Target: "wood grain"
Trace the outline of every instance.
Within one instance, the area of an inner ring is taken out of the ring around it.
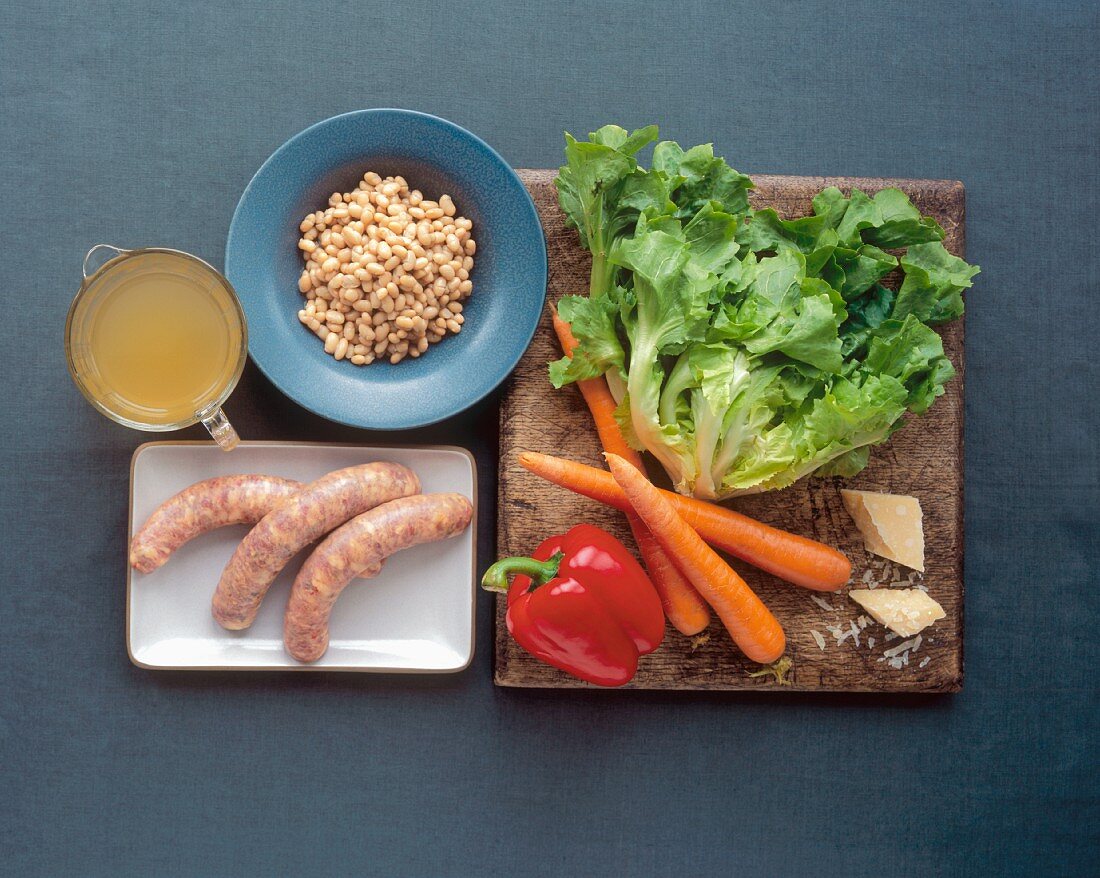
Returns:
[[[881,584],[907,579],[908,571],[867,552],[839,497],[841,485],[917,496],[923,506],[927,559],[923,582],[948,615],[925,632],[924,641],[905,667],[894,669],[882,654],[901,640],[885,641],[885,630],[874,622],[860,632],[860,646],[850,638],[838,646],[826,626],[845,628],[860,615],[856,606],[844,593],[818,595],[837,609],[827,612],[805,591],[737,561],[734,565],[785,626],[792,665],[789,687],[779,687],[771,676],[749,677],[758,667],[740,655],[719,623],[712,621],[705,642],[695,644],[669,627],[661,649],[643,658],[631,688],[653,689],[804,690],[897,692],[950,692],[960,690],[963,676],[963,320],[941,327],[945,348],[958,373],[928,414],[911,420],[888,444],[873,451],[870,465],[855,479],[807,479],[785,490],[730,501],[730,505],[755,518],[841,548],[853,561],[853,587],[861,587],[865,574]],[[546,314],[531,345],[509,382],[501,407],[498,548],[500,555],[528,554],[543,538],[584,520],[605,528],[635,547],[622,514],[556,487],[526,472],[515,462],[519,450],[536,450],[602,466],[597,438],[581,396],[573,387],[555,392],[546,378],[546,363],[561,356]],[[755,176],[754,207],[771,206],[784,218],[810,213],[812,196],[826,186],[857,187],[870,193],[891,185],[903,189],[924,214],[933,215],[946,231],[945,247],[963,256],[965,195],[962,183],[951,181]],[[590,262],[572,230],[566,229],[553,186],[554,170],[519,171],[537,206],[547,239],[549,264],[548,301],[586,291]],[[590,687],[533,659],[513,641],[506,630],[504,597],[497,598],[494,670],[497,685],[527,687]],[[824,636],[828,645],[821,651],[810,632],[813,628]],[[650,475],[660,482],[660,466],[650,459]]]

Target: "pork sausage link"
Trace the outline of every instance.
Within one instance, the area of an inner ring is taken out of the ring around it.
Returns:
[[[192,539],[214,529],[233,524],[254,524],[298,492],[302,486],[301,482],[260,474],[243,474],[210,478],[191,485],[167,500],[156,509],[132,539],[129,560],[133,568],[143,573],[149,573],[163,565],[173,552]]]
[[[284,644],[289,654],[301,662],[317,661],[326,652],[329,636],[329,618],[336,599],[353,578],[377,575],[385,559],[396,552],[417,544],[445,539],[457,535],[466,529],[472,516],[472,504],[461,494],[443,493],[416,496],[393,500],[360,515],[335,531],[309,556],[295,580],[286,610],[284,625]]]
[[[224,570],[212,600],[212,612],[217,622],[229,630],[241,630],[251,625],[271,584],[290,559],[305,546],[352,518],[387,501],[420,493],[419,481],[414,473],[402,465],[390,462],[375,462],[334,471],[307,485],[288,503],[265,516],[242,541]]]

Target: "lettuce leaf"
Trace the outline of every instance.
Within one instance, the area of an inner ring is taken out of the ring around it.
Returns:
[[[864,351],[874,331],[891,316],[897,292],[880,284],[875,284],[869,291],[847,304],[847,319],[840,328],[843,356],[847,357]]]
[[[653,125],[633,132],[607,125],[581,143],[566,135],[566,163],[558,177],[559,198],[568,221],[594,256],[590,295],[564,297],[558,306],[580,343],[573,356],[549,365],[554,386],[605,374],[621,402],[616,413],[627,442],[656,456],[680,492],[710,499],[782,488],[810,475],[852,476],[866,466],[870,450],[902,426],[907,415],[927,412],[955,372],[932,325],[962,314],[963,294],[979,271],[943,248],[944,230],[896,188],[873,194],[827,188],[814,197],[812,215],[787,219],[771,209],[752,210],[748,198],[753,182],[733,169],[706,144],[685,150],[670,140],[656,143],[648,170],[638,161],[639,152],[658,137]],[[891,279],[900,268],[901,282],[895,291]]]
[[[663,141],[655,147],[653,157],[653,170],[668,180],[678,216],[684,219],[691,218],[709,202],[716,202],[722,211],[734,215],[743,215],[749,211],[748,192],[753,186],[750,178],[732,169],[723,159],[714,156],[712,144],[703,144],[685,151],[675,142]]]
[[[845,245],[854,248],[864,243],[883,248],[900,248],[915,244],[942,240],[945,232],[932,217],[923,217],[903,192],[895,188],[885,188],[870,198],[860,189],[853,189],[850,197],[845,198],[837,187],[830,187],[814,198],[814,214],[823,217]]]
[[[566,164],[560,168],[555,183],[567,225],[577,229],[582,245],[593,254],[591,285],[593,292],[605,292],[614,282],[614,270],[607,262],[608,249],[619,236],[631,232],[638,216],[647,211],[662,212],[667,208],[669,194],[666,179],[661,175],[648,174],[638,166],[635,153],[657,138],[657,126],[648,126],[630,133],[618,126],[608,125],[590,134],[588,141],[578,141],[566,132]]]
[[[617,333],[617,318],[620,305],[614,291],[606,291],[586,297],[574,296],[563,297],[556,306],[563,320],[569,324],[579,344],[573,355],[551,363],[549,368],[551,381],[557,388],[575,381],[598,377],[613,369],[625,375],[625,353]]]
[[[632,237],[619,240],[612,254],[612,261],[631,272],[634,295],[625,301],[633,303],[633,309],[621,311],[630,345],[627,387],[631,402],[632,429],[639,442],[663,463],[678,490],[692,483],[694,472],[688,463],[683,436],[675,424],[662,423],[657,414],[665,375],[661,357],[681,353],[690,342],[703,339],[710,319],[711,292],[723,283],[729,261],[736,260],[736,247],[721,245],[716,232],[690,240],[674,222],[651,227],[642,216]],[[726,223],[726,234],[732,242],[734,228]],[[712,211],[709,204],[701,210]]]
[[[924,322],[935,324],[954,319],[963,313],[962,290],[972,287],[972,279],[979,271],[978,267],[969,265],[963,260],[947,252],[942,243],[933,242],[910,246],[901,263],[905,276],[894,307],[893,317],[900,318],[911,315]]]

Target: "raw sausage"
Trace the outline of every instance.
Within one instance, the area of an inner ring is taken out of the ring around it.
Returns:
[[[328,648],[329,620],[334,603],[344,588],[357,576],[368,577],[377,575],[387,557],[400,550],[417,544],[445,539],[461,533],[468,525],[472,516],[472,504],[461,494],[446,493],[415,496],[390,501],[360,515],[335,531],[310,555],[295,580],[284,619],[284,643],[289,654],[301,662],[312,662],[320,658]]]
[[[394,500],[379,506],[355,518],[331,534],[308,558],[295,580],[286,610],[284,625],[284,643],[288,653],[299,661],[312,662],[320,658],[327,650],[329,635],[329,618],[336,599],[353,578],[377,575],[387,557],[400,550],[417,544],[445,539],[461,533],[469,524],[473,512],[471,502],[461,494],[445,493],[423,495]]]
[[[172,553],[192,539],[213,529],[236,524],[254,524],[298,492],[302,486],[301,482],[260,474],[243,474],[210,478],[196,483],[174,495],[157,508],[133,538],[130,549],[129,563],[141,573],[149,573],[163,565]]]
[[[223,572],[212,601],[212,612],[217,622],[229,630],[240,630],[250,626],[268,589],[279,573],[295,554],[307,545],[353,517],[390,500],[420,493],[419,481],[413,472],[399,463],[377,462],[337,470],[305,486],[290,502],[266,515],[241,542]]]

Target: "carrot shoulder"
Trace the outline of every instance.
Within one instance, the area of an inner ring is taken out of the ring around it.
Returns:
[[[720,617],[737,646],[753,661],[768,663],[781,657],[785,648],[785,636],[777,620],[738,574],[710,548],[676,511],[672,504],[641,472],[617,455],[608,453],[606,457],[614,478],[635,510],[667,553]]]
[[[680,633],[690,636],[701,632],[709,624],[710,614],[707,604],[690,583],[674,565],[633,510],[624,510],[646,569],[661,600],[666,617]],[[616,405],[603,377],[576,382],[592,415],[604,450],[620,455],[638,469],[644,471],[644,465],[640,454],[626,443],[615,417]],[[553,308],[553,325],[565,355],[571,357],[578,344],[569,325]]]
[[[851,577],[851,564],[844,554],[819,542],[769,526],[726,507],[666,491],[660,491],[677,512],[706,542],[751,564],[799,586],[820,591],[835,591],[844,585]],[[608,472],[579,463],[534,452],[522,452],[519,456],[520,465],[537,475],[574,492],[625,511],[631,507],[627,497]]]

